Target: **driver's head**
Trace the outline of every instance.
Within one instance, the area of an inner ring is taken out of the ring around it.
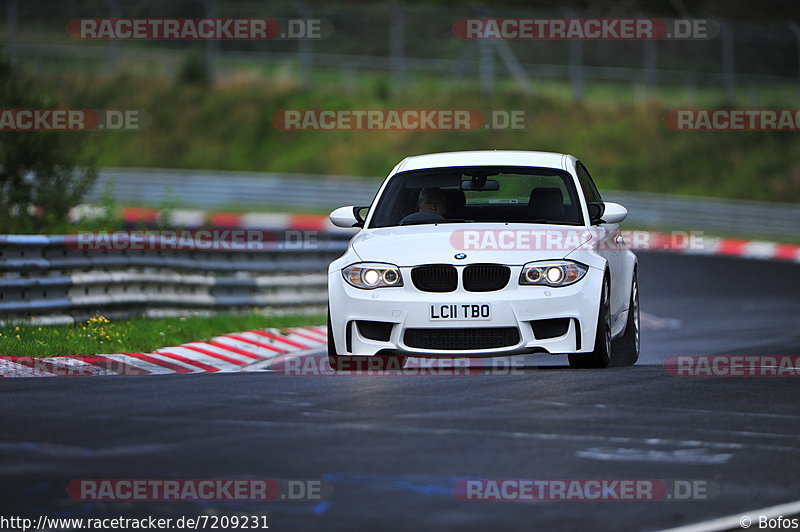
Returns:
[[[447,210],[447,201],[444,192],[438,188],[425,188],[420,191],[418,202],[418,212],[429,212],[437,214],[444,217]]]

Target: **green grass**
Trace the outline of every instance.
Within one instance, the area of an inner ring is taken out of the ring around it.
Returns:
[[[607,84],[606,89],[587,87],[587,101],[578,105],[570,101],[568,84],[544,84],[540,94],[527,96],[503,86],[492,96],[482,95],[475,86],[441,85],[422,81],[395,92],[379,76],[351,87],[318,85],[306,90],[279,78],[267,83],[256,78],[221,84],[214,88],[178,84],[161,78],[141,78],[128,75],[112,79],[72,77],[41,79],[68,107],[143,109],[153,117],[153,126],[142,132],[90,132],[90,144],[97,153],[99,166],[132,166],[351,175],[380,179],[405,156],[440,151],[483,149],[541,150],[572,153],[584,160],[600,188],[790,202],[800,201],[800,166],[795,155],[800,152],[800,135],[784,132],[673,132],[664,125],[663,116],[668,109],[688,105],[676,95],[642,100],[631,98],[601,99],[603,90],[621,94],[622,88]],[[522,130],[441,132],[437,131],[279,131],[269,119],[276,110],[297,108],[373,109],[388,108],[525,110],[528,128]],[[704,93],[702,106],[726,106],[719,97]]]
[[[11,325],[7,324],[0,328],[0,355],[40,357],[83,354],[93,354],[135,352],[150,352],[156,349],[188,342],[206,340],[221,334],[254,329],[317,325],[325,322],[325,315],[298,315],[270,316],[254,312],[247,314],[231,314],[167,318],[136,318],[110,321],[100,316],[75,325],[41,326],[27,324]]]

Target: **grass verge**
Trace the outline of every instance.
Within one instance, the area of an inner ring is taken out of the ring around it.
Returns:
[[[318,325],[325,322],[325,315],[299,315],[269,316],[257,313],[247,314],[159,318],[147,318],[143,317],[111,321],[101,316],[73,325],[47,326],[36,326],[28,324],[6,325],[0,329],[0,355],[39,357],[86,354],[137,352],[150,352],[159,348],[195,341],[207,340],[217,335],[251,329]]]
[[[570,101],[566,85],[554,85],[540,94],[526,95],[509,89],[486,95],[472,89],[438,85],[422,88],[416,84],[399,93],[388,90],[386,80],[335,91],[325,85],[310,88],[255,81],[221,83],[213,87],[189,85],[127,75],[114,78],[85,79],[73,77],[39,79],[65,108],[138,108],[152,115],[153,125],[143,132],[87,132],[101,167],[162,167],[364,176],[378,181],[405,156],[423,153],[482,149],[524,149],[573,153],[585,161],[600,189],[641,191],[788,202],[800,202],[799,136],[784,132],[748,132],[744,131],[682,132],[669,130],[663,121],[666,111],[684,107],[730,108],[730,104],[714,98],[692,104],[675,97],[610,101],[589,97],[583,104]],[[281,131],[271,120],[279,109],[435,109],[524,110],[526,128],[517,130],[432,131],[398,130]],[[777,100],[763,100],[760,107],[786,107]],[[182,189],[173,191],[178,198],[184,196]]]

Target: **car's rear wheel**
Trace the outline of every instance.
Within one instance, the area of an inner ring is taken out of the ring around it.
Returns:
[[[634,272],[631,290],[631,298],[625,332],[619,339],[615,340],[613,348],[614,353],[613,364],[619,366],[628,366],[633,365],[638,361],[640,350],[640,322],[639,299],[637,275],[635,271]]]
[[[327,344],[329,365],[333,371],[373,371],[396,370],[402,369],[406,363],[407,357],[391,355],[376,355],[375,357],[359,356],[345,356],[339,355],[335,346],[330,316],[330,310],[328,310],[327,319],[327,330],[328,342]]]
[[[610,294],[610,283],[607,276],[604,281],[599,308],[594,350],[590,353],[573,353],[568,355],[570,366],[574,368],[605,368],[610,364],[612,344],[611,337]]]

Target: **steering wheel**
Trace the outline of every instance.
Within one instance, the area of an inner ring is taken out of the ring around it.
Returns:
[[[415,212],[406,216],[400,220],[400,225],[410,225],[430,223],[437,223],[446,221],[446,218],[438,214],[430,212]]]

